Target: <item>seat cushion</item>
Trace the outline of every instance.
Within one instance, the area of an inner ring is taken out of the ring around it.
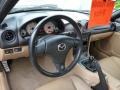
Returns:
[[[106,74],[106,78],[109,86],[109,90],[120,90],[120,80],[117,79],[107,73],[103,72]]]
[[[78,77],[76,76],[68,76],[70,77],[62,78],[58,79],[45,85],[38,88],[35,90],[91,90],[91,88],[83,81]]]
[[[100,60],[100,64],[103,70],[111,75],[116,78],[120,80],[120,58],[114,56]]]

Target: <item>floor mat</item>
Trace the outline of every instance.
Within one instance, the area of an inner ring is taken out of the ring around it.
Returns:
[[[53,80],[53,78],[50,78],[45,76],[41,74],[34,68],[32,66],[29,60],[30,59],[18,59],[20,60],[13,61],[12,65],[11,66],[11,73],[8,73],[8,77],[10,84],[12,90],[34,90],[44,84],[49,82]]]

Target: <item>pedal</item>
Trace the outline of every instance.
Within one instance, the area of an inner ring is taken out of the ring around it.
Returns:
[[[2,61],[2,64],[5,70],[5,72],[10,72],[11,71],[7,61]]]

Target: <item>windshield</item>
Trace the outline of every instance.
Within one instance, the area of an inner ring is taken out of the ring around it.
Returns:
[[[91,6],[91,4],[92,0],[19,0],[19,1],[13,9],[17,9],[15,8],[19,9],[28,8],[38,7],[39,6],[40,7],[41,5],[42,9],[46,8],[44,9],[52,9],[50,8],[54,9],[58,8],[56,9],[74,10],[78,11],[85,10],[90,10]]]

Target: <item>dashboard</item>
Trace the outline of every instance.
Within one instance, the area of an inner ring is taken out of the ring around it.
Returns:
[[[51,15],[56,15],[54,14],[60,15],[60,14],[69,16],[69,17],[73,18],[76,22],[76,23],[81,20],[88,20],[88,15],[76,12],[71,12],[65,11],[59,12],[61,11],[33,11],[29,12],[24,12],[12,14],[10,14],[6,17],[2,23],[0,33],[0,39],[1,43],[0,44],[0,48],[4,49],[9,48],[15,47],[19,46],[28,45],[30,37],[33,31],[37,24],[38,23],[43,19],[48,16]],[[48,34],[59,34],[63,32],[73,30],[73,29],[69,23],[63,20],[58,19],[54,19],[54,20],[49,21],[44,24],[39,31],[38,35],[41,36]]]
[[[34,29],[39,22],[43,19],[48,16],[55,15],[61,15],[59,14],[65,15],[73,19],[76,23],[80,24],[79,22],[79,21],[84,20],[88,20],[88,15],[81,13],[76,12],[62,11],[31,11],[29,12],[24,12],[11,14],[7,15],[3,22],[2,23],[0,27],[0,61],[9,60],[13,60],[19,58],[25,57],[29,57],[29,40]],[[50,34],[56,34],[54,35],[60,34],[66,32],[73,31],[74,29],[71,24],[70,25],[67,21],[58,19],[54,19],[54,20],[49,21],[43,24],[40,29],[38,35],[40,38],[45,35]],[[80,25],[78,26],[82,27]]]
[[[88,21],[89,17],[89,15],[87,14],[75,12],[63,11],[31,11],[29,12],[24,12],[11,14],[7,15],[3,22],[2,23],[0,27],[0,61],[12,59],[15,59],[23,57],[29,57],[29,40],[31,36],[31,35],[35,28],[38,23],[43,19],[48,16],[55,15],[65,15],[73,19],[78,24],[81,29],[83,23],[83,26],[85,22]],[[58,19],[54,19],[54,20],[49,21],[43,24],[40,29],[38,35],[41,37],[45,35],[51,34],[55,34],[55,35],[59,34],[63,33],[61,34],[71,31],[75,30],[74,29],[71,24],[70,25],[67,21]],[[103,35],[98,35],[94,37],[92,41],[97,40],[98,40],[102,37],[103,38]],[[82,33],[83,38],[83,42],[84,41],[88,40],[87,36]],[[105,37],[109,36],[113,33],[106,33],[104,36]]]

